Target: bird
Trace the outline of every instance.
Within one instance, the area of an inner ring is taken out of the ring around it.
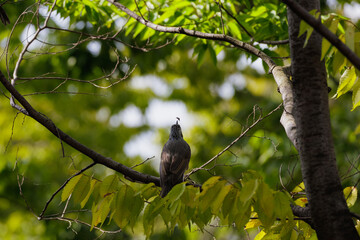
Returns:
[[[184,181],[184,173],[188,168],[189,163],[191,156],[191,149],[187,142],[183,138],[182,131],[180,126],[176,120],[176,124],[172,125],[171,128],[169,138],[165,144],[163,148],[161,153],[160,172],[160,185],[162,189],[160,195],[162,198],[165,197],[174,186]],[[179,118],[176,119],[180,120]]]

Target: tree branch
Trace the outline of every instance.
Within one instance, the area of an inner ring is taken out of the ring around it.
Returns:
[[[45,127],[58,138],[80,152],[92,159],[96,163],[103,165],[118,172],[122,174],[129,180],[135,181],[143,183],[149,183],[153,182],[155,185],[160,186],[160,182],[159,178],[154,176],[149,175],[138,172],[122,164],[102,155],[87,147],[65,133],[60,129],[48,118],[34,109],[31,105],[11,84],[5,77],[0,70],[0,81],[16,100],[21,104],[28,114],[28,115]]]
[[[303,20],[315,29],[319,34],[325,38],[343,54],[359,71],[360,69],[360,58],[348,47],[334,34],[327,28],[322,24],[320,20],[315,18],[309,13],[299,4],[293,0],[282,0],[289,8]]]
[[[267,64],[269,68],[269,73],[276,66],[275,62],[266,54],[260,50],[249,44],[238,40],[234,38],[227,35],[222,34],[206,33],[194,30],[187,29],[182,27],[168,27],[152,23],[152,22],[143,19],[143,18],[120,3],[113,0],[108,0],[108,2],[112,4],[125,13],[129,16],[133,18],[140,23],[154,30],[161,32],[180,34],[184,34],[188,36],[219,41],[227,42],[250,53],[255,55],[263,60]]]
[[[279,91],[281,94],[283,101],[284,110],[282,115],[280,121],[283,126],[288,137],[298,151],[297,128],[293,114],[294,108],[294,98],[292,82],[290,80],[290,66],[282,67],[276,66],[273,70],[273,75],[276,82],[278,86]]]
[[[266,115],[267,116],[261,117],[261,116],[252,123],[254,124],[251,125],[244,131],[232,142],[221,151],[205,163],[199,167],[197,168],[192,169],[189,173],[185,175],[184,179],[190,178],[188,177],[199,170],[204,170],[204,167],[211,163],[225,152],[228,150],[237,142],[243,137],[253,128],[260,122],[269,116],[280,108],[282,104],[281,104],[278,106]]]

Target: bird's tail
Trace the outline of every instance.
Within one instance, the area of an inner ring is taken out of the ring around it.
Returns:
[[[171,186],[165,186],[167,185],[163,186],[161,191],[160,196],[163,198],[169,193],[172,188]]]

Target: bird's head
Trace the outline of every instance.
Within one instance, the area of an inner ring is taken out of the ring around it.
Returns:
[[[171,128],[169,139],[179,139],[183,138],[182,131],[180,125],[179,126],[178,121],[176,121],[176,124],[172,125]],[[177,118],[178,120],[180,119],[178,118]]]

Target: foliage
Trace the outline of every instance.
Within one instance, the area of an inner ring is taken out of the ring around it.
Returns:
[[[44,39],[51,44],[36,45],[25,54],[26,58],[20,66],[19,77],[25,78],[15,86],[32,104],[61,128],[84,144],[128,166],[134,166],[144,161],[143,156],[129,154],[123,149],[136,138],[147,132],[155,133],[154,143],[160,147],[167,139],[169,125],[155,125],[149,118],[152,101],[182,102],[195,119],[191,127],[184,129],[184,136],[192,148],[191,169],[199,166],[222,150],[260,115],[260,110],[251,112],[256,103],[265,114],[279,104],[281,99],[272,78],[248,66],[257,58],[233,48],[229,44],[154,31],[137,22],[106,1],[74,1],[66,0],[57,2]],[[51,239],[56,236],[60,239],[74,239],[76,234],[67,229],[68,222],[59,224],[57,216],[84,221],[90,225],[74,223],[68,226],[77,233],[79,238],[90,239],[100,235],[99,228],[111,231],[123,229],[117,236],[126,239],[145,235],[149,237],[170,234],[191,238],[210,231],[217,236],[240,235],[258,239],[267,238],[304,239],[315,235],[308,224],[294,219],[289,203],[305,206],[304,188],[297,184],[301,181],[296,154],[279,123],[280,112],[275,113],[218,159],[214,165],[191,176],[192,180],[202,185],[202,192],[194,186],[177,185],[165,199],[158,198],[159,189],[152,184],[133,183],[101,166],[96,166],[89,171],[72,178],[47,209],[48,221],[39,222],[28,214],[28,206],[38,215],[46,202],[70,175],[85,167],[91,161],[56,139],[34,121],[11,110],[6,97],[2,97],[0,124],[2,131],[0,150],[5,153],[0,157],[0,177],[4,180],[0,186],[2,217],[1,228],[6,229],[0,237],[7,239],[16,231],[19,239],[32,236]],[[278,65],[289,64],[278,57],[289,56],[288,46],[261,43],[266,40],[287,40],[286,6],[275,1],[201,1],[137,1],[123,0],[122,4],[156,24],[170,26],[181,26],[188,29],[211,33],[226,34],[250,44],[272,56]],[[358,74],[338,51],[323,40],[323,54],[330,76],[329,85],[337,86],[340,81],[336,97],[343,96],[341,100],[331,100],[336,145],[340,172],[344,174],[344,192],[349,206],[358,211],[357,192],[354,186],[357,181],[356,169],[348,167],[358,154],[358,133],[354,132],[359,116],[358,112],[348,112],[351,100],[346,92],[353,91],[353,110],[357,106]],[[13,22],[27,9],[20,22],[14,29],[7,50],[9,54],[6,63],[2,62],[1,69],[9,68],[8,76],[12,76],[17,58],[26,43],[24,37],[37,23],[32,14],[38,9],[31,1],[3,5]],[[342,40],[358,49],[358,32],[347,19],[334,14],[322,17],[325,25],[334,30]],[[142,120],[140,124],[132,126],[123,121],[125,109],[138,109]],[[141,172],[157,175],[157,162],[152,160],[135,168]],[[44,0],[39,20],[42,24],[51,5]],[[159,81],[166,89],[166,94],[158,91],[148,81]],[[66,81],[47,79],[29,80],[28,77],[54,77],[66,77]],[[98,55],[91,52],[89,46],[94,43],[100,45]],[[102,88],[122,77],[129,77],[110,88]],[[11,28],[7,27],[0,35],[4,39],[10,35]],[[133,84],[139,76],[146,79],[140,87]],[[18,178],[26,204],[19,198]],[[153,153],[159,159],[159,150],[154,149],[147,157],[151,159]],[[97,79],[109,74],[108,78],[87,82],[75,81]],[[21,225],[32,231],[20,233]],[[220,89],[231,89],[223,95]],[[280,192],[279,184],[280,180],[284,182]],[[303,32],[311,30],[305,26]],[[60,22],[55,16],[62,16]]]
[[[326,63],[329,74],[336,75],[340,73],[341,75],[336,94],[332,97],[338,98],[344,94],[351,91],[352,93],[353,110],[360,105],[359,90],[360,92],[360,84],[358,81],[360,72],[335,48],[331,45],[329,41],[323,38],[322,45],[322,54],[321,61],[326,57]],[[360,32],[354,23],[352,23],[350,19],[337,14],[331,13],[332,14],[325,15],[321,17],[323,23],[331,32],[336,34],[340,40],[344,42],[356,55],[360,55]],[[306,32],[306,39],[309,39],[314,29],[302,20],[299,36]],[[319,17],[320,13],[312,10],[312,14],[317,18]]]
[[[74,203],[84,207],[90,195],[95,199],[92,204],[92,226],[103,225],[106,221],[110,222],[114,220],[121,229],[127,227],[133,230],[137,219],[144,208],[142,219],[145,235],[152,236],[157,217],[161,217],[167,227],[171,230],[177,226],[181,229],[195,225],[202,231],[213,220],[220,219],[219,224],[231,226],[233,222],[235,227],[240,232],[245,229],[256,228],[260,226],[264,226],[264,236],[275,236],[287,239],[297,227],[290,207],[291,199],[286,193],[279,191],[273,191],[255,171],[244,172],[242,180],[231,183],[220,177],[211,177],[203,184],[201,192],[198,187],[190,186],[185,187],[185,183],[176,185],[165,198],[160,198],[158,189],[152,184],[144,185],[139,188],[138,184],[129,184],[119,180],[116,174],[107,176],[102,182],[85,175],[79,175],[71,179],[62,192],[62,201],[66,201],[71,194]],[[90,188],[83,192],[89,181],[93,182]],[[259,216],[254,218],[250,216]]]

